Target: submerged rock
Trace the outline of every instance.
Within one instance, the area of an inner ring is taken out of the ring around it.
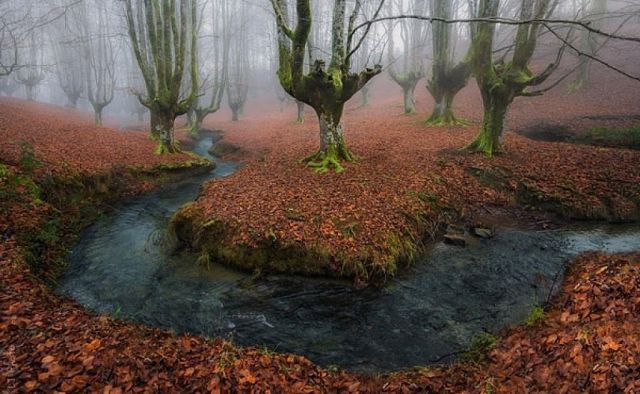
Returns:
[[[473,229],[473,235],[474,235],[480,238],[487,239],[491,238],[494,236],[494,232],[492,229],[486,228],[482,228],[478,227]]]
[[[462,234],[445,234],[444,237],[444,241],[445,243],[457,246],[462,246],[462,247],[466,246],[467,242],[466,237]]]

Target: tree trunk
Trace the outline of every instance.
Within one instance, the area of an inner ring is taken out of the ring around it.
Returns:
[[[362,107],[367,107],[369,104],[369,88],[366,86],[361,89],[362,95]]]
[[[297,123],[302,124],[304,123],[305,119],[304,117],[305,113],[305,105],[304,103],[300,101],[296,101],[297,105]]]
[[[188,128],[190,136],[195,137],[199,135],[201,128],[202,130],[202,125],[206,116],[206,111],[201,111],[195,110],[189,120],[188,124]]]
[[[79,99],[79,97],[77,96],[68,96],[68,102],[69,100],[68,106],[69,108],[76,109],[77,107],[77,103]]]
[[[103,124],[102,113],[103,109],[101,108],[94,108],[94,112],[95,124],[98,126],[102,126]]]
[[[415,101],[414,94],[417,81],[415,83],[410,83],[402,86],[403,91],[404,103],[404,114],[415,114]]]
[[[504,129],[505,118],[510,101],[500,97],[491,97],[485,102],[483,119],[480,131],[474,142],[467,146],[468,149],[481,152],[490,157],[502,151],[502,137]]]
[[[326,172],[332,168],[338,173],[345,171],[340,161],[354,162],[355,158],[345,144],[342,124],[340,123],[343,107],[341,105],[333,111],[316,110],[319,119],[320,131],[320,150],[315,154],[303,160],[309,167],[315,168],[316,172],[321,173]]]
[[[156,154],[174,153],[179,151],[175,142],[174,133],[174,127],[175,115],[162,111],[153,111],[151,114],[151,130],[152,138],[158,142],[158,146],[156,149]]]
[[[433,126],[465,126],[469,124],[463,120],[460,120],[455,117],[452,106],[454,98],[456,93],[450,92],[445,92],[444,94],[434,98],[435,102],[433,111],[426,123]]]
[[[232,113],[232,121],[239,121],[240,108],[235,106],[233,107],[231,107]]]
[[[29,85],[25,85],[26,95],[28,101],[34,101],[34,87]]]

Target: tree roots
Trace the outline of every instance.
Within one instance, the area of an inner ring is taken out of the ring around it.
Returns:
[[[348,162],[352,162],[356,161],[356,157],[344,145],[340,145],[337,147],[334,145],[330,145],[325,151],[321,150],[316,153],[301,160],[301,162],[310,168],[313,168],[316,173],[321,174],[325,173],[332,169],[337,173],[340,173],[344,171],[344,167],[342,166],[341,161]]]

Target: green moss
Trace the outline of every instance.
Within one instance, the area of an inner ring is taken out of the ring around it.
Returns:
[[[575,138],[576,142],[588,144],[615,147],[624,147],[636,149],[640,149],[640,125],[630,127],[614,128],[592,128],[586,133]]]
[[[532,310],[527,317],[525,321],[525,325],[528,326],[536,326],[544,322],[545,318],[545,314],[544,310],[541,306],[537,306],[532,309]]]
[[[497,337],[490,333],[485,332],[476,336],[472,340],[468,350],[464,353],[462,358],[467,361],[475,362],[480,363],[486,361],[486,356],[489,351],[494,348],[497,342]]]

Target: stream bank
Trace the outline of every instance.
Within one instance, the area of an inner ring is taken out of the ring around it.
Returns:
[[[492,240],[477,239],[463,248],[437,243],[409,269],[392,280],[382,289],[355,289],[349,283],[333,280],[283,276],[256,277],[212,264],[208,266],[197,263],[198,256],[185,252],[173,253],[160,247],[168,242],[167,225],[174,212],[197,195],[201,183],[213,177],[223,177],[235,171],[236,164],[217,160],[216,170],[210,174],[193,177],[134,199],[85,232],[70,258],[70,266],[58,290],[94,311],[113,315],[156,327],[231,339],[236,343],[304,355],[323,366],[335,365],[359,372],[377,372],[452,361],[466,349],[475,337],[485,332],[494,333],[523,321],[534,307],[544,304],[559,288],[567,261],[586,251],[625,252],[640,249],[640,231],[637,227],[599,226],[551,231],[499,229]],[[209,150],[211,141],[202,141],[194,150],[200,154]]]

